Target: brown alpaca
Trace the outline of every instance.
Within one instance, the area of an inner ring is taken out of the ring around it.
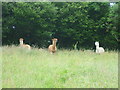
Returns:
[[[52,45],[49,45],[48,49],[51,53],[51,54],[56,52],[57,48],[56,47],[56,43],[58,39],[57,38],[53,38],[55,39],[52,39]]]
[[[19,39],[20,45],[21,47],[26,48],[29,50],[31,49],[31,46],[27,44],[23,44],[23,40],[25,39],[21,38]]]

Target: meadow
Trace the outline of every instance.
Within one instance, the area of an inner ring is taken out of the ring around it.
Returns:
[[[16,47],[17,46],[3,46],[2,49],[2,87],[5,88],[118,88],[118,52],[114,51],[106,51],[105,53],[101,54],[97,54],[94,52],[90,50],[80,51],[82,50],[59,50],[54,54],[50,54],[47,49],[42,49],[34,48],[30,51]]]

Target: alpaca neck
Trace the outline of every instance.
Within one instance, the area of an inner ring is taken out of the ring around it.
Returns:
[[[96,49],[100,48],[99,47],[99,45],[96,45]]]
[[[56,46],[56,42],[54,40],[52,45],[55,46]]]
[[[23,45],[23,41],[20,41],[20,45]]]

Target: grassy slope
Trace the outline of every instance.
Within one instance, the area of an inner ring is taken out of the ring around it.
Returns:
[[[62,50],[58,51],[55,55],[51,55],[47,50],[42,50],[34,49],[30,51],[31,52],[19,48],[13,47],[3,47],[3,54],[2,58],[3,72],[2,76],[3,82],[3,88],[13,87],[22,88],[100,88],[104,87],[105,88],[109,88],[118,87],[118,56],[117,52],[106,52],[103,54],[99,55],[91,51],[74,51]]]

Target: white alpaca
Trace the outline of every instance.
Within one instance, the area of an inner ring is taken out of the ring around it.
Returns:
[[[19,39],[20,45],[21,47],[26,48],[29,50],[31,49],[31,46],[27,44],[24,44],[23,41],[25,39],[21,38]]]
[[[95,42],[96,49],[96,53],[100,53],[99,54],[104,52],[105,51],[103,47],[99,47],[99,42]]]

